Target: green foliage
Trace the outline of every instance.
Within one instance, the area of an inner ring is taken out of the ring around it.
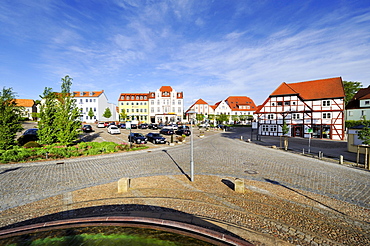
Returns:
[[[362,122],[362,126],[363,125],[365,126],[360,130],[358,132],[358,138],[363,141],[363,144],[368,145],[370,145],[370,129],[369,125],[370,122],[366,120],[366,116]]]
[[[94,116],[94,113],[91,107],[88,113],[88,115],[90,118],[91,120]]]
[[[52,88],[45,87],[44,91],[42,96],[39,96],[45,101],[40,107],[40,119],[38,123],[38,127],[39,129],[38,133],[39,143],[48,145],[57,142],[56,131],[56,126],[55,122],[58,108],[57,102],[56,95],[52,90]]]
[[[362,124],[370,125],[370,120],[348,120],[350,121],[345,121],[345,127],[347,128],[351,128],[355,126],[364,125]]]
[[[284,120],[282,128],[282,131],[283,135],[287,135],[289,132],[289,128],[285,121],[286,120]]]
[[[216,118],[217,121],[222,124],[222,123],[227,121],[229,120],[229,116],[225,114],[219,114],[221,115],[217,115]]]
[[[22,108],[17,106],[15,100],[15,94],[12,90],[12,88],[6,88],[4,87],[0,93],[0,149],[8,149],[12,147],[12,146],[16,144],[15,138],[17,132],[23,129],[20,122],[21,118],[21,112]]]
[[[144,149],[148,147],[144,145],[134,146],[131,150],[129,144],[118,144],[111,142],[104,142],[100,143],[96,142],[80,143],[76,145],[66,147],[68,146],[58,144],[54,144],[46,146],[36,146],[37,143],[33,142],[29,142],[30,148],[15,146],[10,149],[6,150],[0,150],[0,163],[17,162],[32,161],[46,159],[54,159],[75,157],[85,155],[97,155],[101,154],[117,152],[122,151],[129,151],[133,150]]]
[[[358,91],[358,90],[362,88],[362,84],[361,82],[347,81],[343,81],[343,86],[345,94],[345,105],[349,104],[348,103]]]
[[[196,119],[198,122],[202,122],[204,120],[205,116],[202,114],[196,114]]]
[[[127,120],[127,114],[125,109],[122,109],[120,115],[120,119],[124,120],[123,121]]]
[[[108,108],[106,108],[104,113],[103,116],[104,117],[108,119],[112,116],[111,110]]]

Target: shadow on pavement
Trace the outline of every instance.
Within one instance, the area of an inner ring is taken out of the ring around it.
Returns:
[[[162,150],[163,152],[167,154],[174,163],[178,168],[182,174],[183,174],[187,177],[190,182],[191,180],[190,176],[183,171],[183,170],[173,158],[168,152],[167,150]]]

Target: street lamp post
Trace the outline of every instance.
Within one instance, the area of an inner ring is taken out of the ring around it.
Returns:
[[[190,131],[191,131],[190,138],[191,139],[190,144],[190,179],[192,183],[194,180],[194,154],[193,137],[193,120],[194,118],[192,116],[197,113],[194,111],[190,111],[189,113],[188,111],[190,122],[191,122]]]

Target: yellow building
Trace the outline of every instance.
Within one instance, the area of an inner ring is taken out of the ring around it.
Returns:
[[[148,93],[121,93],[118,102],[119,114],[121,115],[122,111],[126,113],[127,117],[128,118],[124,119],[120,116],[120,121],[137,121],[140,123],[149,123],[149,106]]]

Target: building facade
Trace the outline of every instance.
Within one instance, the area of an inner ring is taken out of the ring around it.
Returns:
[[[126,114],[126,119],[120,118],[121,121],[137,121],[141,123],[149,123],[149,94],[147,93],[121,93],[118,102],[119,113],[125,112]]]
[[[163,86],[154,92],[149,92],[149,111],[150,123],[164,123],[162,124],[181,122],[183,117],[183,92],[178,92],[170,86]]]
[[[289,131],[287,135],[294,137],[306,137],[323,138],[340,140],[344,140],[344,92],[342,80],[340,77],[295,83],[282,83],[265,101],[257,110],[255,113],[257,117],[259,128],[259,134],[263,135],[278,136],[283,136],[283,131],[282,127],[284,123],[289,127]]]
[[[33,113],[37,113],[37,107],[34,100],[30,99],[15,99],[15,101],[16,105],[23,108],[21,113],[22,117],[27,118],[31,120],[35,120],[33,114]]]
[[[367,119],[365,120],[370,120],[370,87],[366,88],[360,89],[348,103],[346,107],[346,120],[352,120],[356,121],[361,120]]]
[[[118,119],[117,108],[115,104],[109,103],[107,98],[103,90],[101,91],[75,91],[71,93],[76,102],[77,107],[80,109],[80,121],[88,123],[93,123],[97,121],[117,121]],[[111,111],[112,116],[108,118],[104,117],[103,115],[107,108]],[[90,118],[89,114],[90,110],[93,112],[94,116]]]

